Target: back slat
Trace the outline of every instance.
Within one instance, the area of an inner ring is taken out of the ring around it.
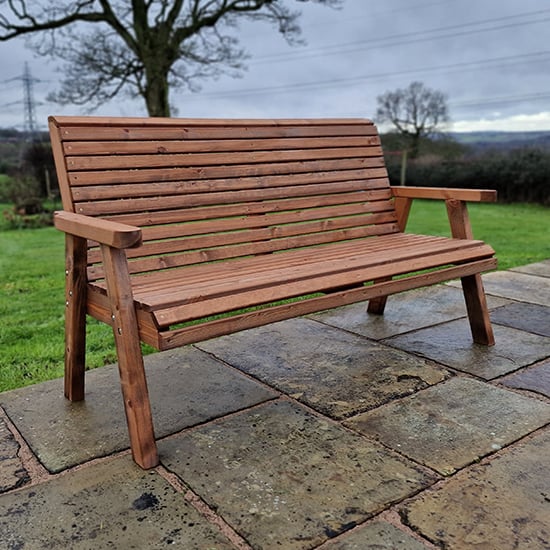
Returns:
[[[365,120],[224,120],[123,119],[51,117],[50,128],[65,209],[90,216],[96,216],[143,227],[143,247],[127,250],[131,272],[136,274],[199,263],[312,246],[397,232],[396,218],[378,134],[373,124]],[[99,250],[92,242],[89,252],[89,278],[96,279],[103,277]]]
[[[63,146],[66,156],[146,154],[202,153],[206,150],[214,152],[254,151],[271,150],[292,150],[310,148],[330,148],[334,146],[334,140],[330,137],[312,137],[306,140],[301,138],[257,139],[189,140],[170,140],[166,139],[153,141],[136,140],[130,141],[83,141],[65,142]],[[339,136],[339,147],[362,147],[372,145],[381,145],[378,136]]]
[[[291,174],[307,174],[313,172],[337,170],[354,170],[368,168],[379,168],[385,166],[381,157],[368,157],[366,158],[335,159],[304,161],[269,164],[271,163],[241,165],[194,167],[176,167],[152,169],[132,169],[127,163],[125,170],[69,171],[68,175],[71,186],[79,185],[116,184],[123,182],[127,184],[136,183],[229,178],[235,178],[255,176],[267,176]]]
[[[111,170],[124,169],[131,165],[133,169],[144,168],[169,168],[242,165],[249,163],[253,166],[264,164],[271,166],[275,163],[327,159],[361,158],[379,156],[382,152],[380,146],[371,146],[367,147],[350,147],[315,149],[277,150],[266,150],[204,153],[187,153],[169,154],[165,153],[124,155],[68,156],[66,160],[68,168],[72,171],[87,170]]]

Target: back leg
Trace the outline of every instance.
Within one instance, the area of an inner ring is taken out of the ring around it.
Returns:
[[[487,305],[486,298],[482,281],[480,274],[473,275],[461,278],[461,281],[469,319],[473,339],[475,343],[491,346],[495,344],[494,336]]]
[[[86,314],[87,288],[86,277],[87,243],[85,239],[66,234],[66,301],[65,324],[65,367],[64,390],[65,397],[72,401],[80,401],[84,399],[85,387],[84,380],[85,374],[86,322]]]

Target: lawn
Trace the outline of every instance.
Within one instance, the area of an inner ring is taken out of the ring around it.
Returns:
[[[0,315],[2,327],[0,333],[0,392],[63,375],[64,325],[64,253],[63,234],[49,227],[40,229],[12,230],[0,230]],[[535,205],[474,204],[470,206],[470,214],[475,236],[488,242],[496,249],[500,270],[550,258],[550,209]],[[408,228],[410,232],[449,235],[444,205],[438,202],[418,201],[413,207]],[[116,358],[111,330],[108,326],[90,320],[88,328],[87,367],[92,368],[114,362]]]

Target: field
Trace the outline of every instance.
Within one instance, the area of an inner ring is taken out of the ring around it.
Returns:
[[[63,375],[64,325],[64,236],[52,227],[39,229],[13,230],[0,230],[0,392]],[[476,204],[469,207],[475,237],[487,241],[496,249],[500,270],[550,258],[550,209],[541,206],[520,204]],[[442,204],[419,200],[413,207],[408,230],[417,233],[448,235],[445,209]],[[87,367],[92,368],[114,362],[116,358],[111,330],[108,326],[90,321],[88,333]]]

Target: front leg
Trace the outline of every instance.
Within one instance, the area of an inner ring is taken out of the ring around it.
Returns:
[[[113,329],[117,351],[119,372],[133,458],[139,466],[145,469],[155,467],[159,462],[143,360],[133,296],[125,251],[101,244],[108,295],[111,306]]]

